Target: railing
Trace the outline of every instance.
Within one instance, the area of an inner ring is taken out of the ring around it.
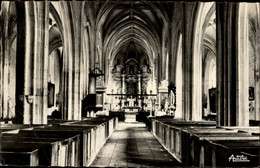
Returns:
[[[125,106],[126,107],[128,108],[139,107],[139,111],[148,112],[148,111],[151,112],[155,110],[155,103],[157,96],[156,94],[134,94],[136,95],[128,94],[107,94],[107,98],[106,103],[108,106],[106,107],[110,110],[108,111],[124,111]]]

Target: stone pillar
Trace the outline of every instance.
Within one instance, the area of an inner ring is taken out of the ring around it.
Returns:
[[[176,105],[175,118],[183,118],[183,85],[183,75],[182,58],[182,35],[179,36],[178,47],[177,57],[176,68],[176,73],[175,77],[176,87]]]
[[[82,89],[81,91],[80,85],[81,77],[80,70],[86,65],[82,65],[82,59],[81,61],[82,51],[84,47],[83,36],[84,29],[83,26],[84,26],[83,21],[84,17],[84,3],[86,2],[80,1],[82,2],[78,1],[76,2],[70,3],[71,7],[72,18],[73,18],[71,21],[73,25],[71,34],[75,36],[71,37],[74,38],[74,42],[73,40],[69,41],[72,43],[73,47],[73,53],[71,56],[73,57],[72,72],[72,93],[73,91],[72,98],[72,104],[73,102],[71,118],[73,120],[81,120],[81,107],[82,109],[81,101],[83,97],[81,97]]]
[[[192,3],[185,3],[183,7],[184,20],[183,24],[183,29],[184,29],[182,37],[183,47],[182,53],[183,57],[182,61],[183,73],[183,85],[182,89],[183,95],[183,119],[186,120],[192,120],[193,116],[192,117],[193,111],[192,113],[193,108],[192,99],[193,92],[192,87],[193,81],[192,83],[193,78],[192,74],[193,74],[192,68],[193,62],[192,54],[193,44],[194,29],[194,25],[195,17],[196,15],[194,11],[197,11],[197,3],[199,2],[193,2],[195,3],[190,2]]]
[[[256,101],[255,108],[255,118],[256,120],[260,120],[260,25],[258,24],[256,25],[258,25],[256,29],[256,47],[256,51],[255,68],[255,77],[256,75],[255,84],[255,103]],[[256,5],[257,11],[257,18],[259,21],[260,17],[260,9],[259,4]]]
[[[34,64],[35,68],[34,73],[34,78],[35,82],[34,87],[34,102],[33,115],[32,120],[33,118],[33,124],[47,124],[47,107],[48,99],[47,101],[48,92],[47,88],[48,88],[47,76],[48,68],[49,45],[49,30],[48,32],[49,26],[49,2],[37,2],[35,6],[35,10],[37,11],[38,18],[36,31],[35,34],[36,39],[35,40],[37,47],[34,57]]]
[[[24,34],[24,28],[24,24],[22,25],[18,24],[21,22],[24,23],[24,16],[21,16],[24,12],[21,11],[21,15],[16,13],[16,2],[3,1],[2,4],[0,20],[1,24],[0,33],[0,56],[1,54],[0,61],[0,104],[1,102],[0,111],[0,116],[4,119],[10,119],[15,117],[15,109],[19,108],[18,103],[19,99],[15,100],[16,98],[16,92],[18,92],[17,96],[18,95],[23,95],[23,91],[24,74],[23,75],[24,69],[24,54],[22,55],[23,51],[19,50],[22,42],[24,45],[24,36],[22,39],[20,33]],[[16,87],[18,82],[22,85],[19,89],[23,90],[22,91],[17,91]],[[18,18],[11,22],[12,18]],[[16,71],[16,66],[20,71]],[[20,106],[21,112],[23,107]],[[17,79],[18,75],[20,77]],[[21,18],[21,20],[18,19]]]
[[[24,92],[25,96],[24,107],[24,124],[47,124],[47,104],[48,84],[47,77],[48,65],[49,43],[49,2],[30,2],[25,2],[26,24],[25,41],[26,45],[25,50],[25,87]]]
[[[236,119],[238,117],[236,113],[237,109],[237,103],[236,99],[238,90],[237,89],[237,70],[236,68],[237,58],[237,7],[238,3],[223,2],[219,3],[216,3],[216,18],[217,24],[216,33],[217,55],[216,54],[217,60],[217,111],[217,126],[237,126]]]
[[[81,76],[81,69],[87,65],[82,64],[82,58],[84,46],[83,36],[84,32],[84,26],[82,23],[84,2],[74,2],[62,1],[58,3],[63,10],[60,11],[60,16],[62,21],[63,33],[63,61],[62,84],[62,99],[63,97],[62,108],[63,118],[70,120],[81,120],[81,109],[82,91],[80,87]]]
[[[248,43],[249,45],[248,24],[248,14],[247,5],[246,3],[243,3],[239,4],[238,26],[238,48],[237,75],[238,79],[237,80],[238,94],[237,98],[236,123],[237,126],[249,126],[249,73],[249,48]]]

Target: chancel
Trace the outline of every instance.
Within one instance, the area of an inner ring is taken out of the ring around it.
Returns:
[[[179,166],[214,167],[260,167],[260,161],[260,73],[260,21],[259,2],[212,2],[156,1],[12,1],[0,1],[0,131],[0,166],[26,166],[95,167],[171,167]]]

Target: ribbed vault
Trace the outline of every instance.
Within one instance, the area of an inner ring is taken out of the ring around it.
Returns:
[[[101,2],[98,4],[96,3],[93,7],[93,11],[89,17],[94,17],[96,13],[96,20],[95,27],[98,33],[96,36],[98,42],[102,49],[102,53],[98,51],[101,56],[105,64],[101,66],[107,70],[107,66],[112,65],[116,56],[123,48],[131,43],[133,43],[144,51],[141,51],[147,55],[151,64],[154,60],[158,60],[162,53],[163,35],[168,28],[169,20],[167,10],[163,3],[151,2],[139,2],[129,1],[127,2]]]

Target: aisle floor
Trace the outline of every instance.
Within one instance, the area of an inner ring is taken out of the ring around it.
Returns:
[[[161,145],[157,140],[145,126],[145,124],[141,123],[123,123],[119,123],[119,124],[117,129],[107,141],[105,145],[101,149],[97,155],[91,166],[92,167],[162,167],[162,166],[166,167],[181,166]]]

